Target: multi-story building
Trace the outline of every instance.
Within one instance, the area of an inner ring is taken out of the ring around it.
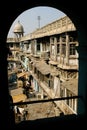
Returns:
[[[66,16],[53,22],[39,29],[38,29],[31,33],[25,36],[23,36],[23,27],[19,25],[16,29],[18,32],[16,30],[17,37],[12,39],[8,38],[7,39],[7,43],[12,52],[12,56],[17,58],[20,62],[23,67],[29,74],[29,78],[30,78],[33,89],[37,92],[37,97],[38,95],[43,99],[46,95],[46,97],[54,99],[55,98],[71,97],[79,95],[78,94],[78,54],[76,48],[79,45],[78,40],[77,31],[74,25],[70,19],[68,19],[70,18]],[[77,113],[77,99],[65,99],[67,100],[55,101],[54,101],[58,107],[62,110],[64,114],[68,114]],[[21,30],[20,32],[18,31]],[[21,36],[19,35],[22,34]]]

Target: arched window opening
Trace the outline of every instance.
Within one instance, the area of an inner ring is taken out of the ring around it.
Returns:
[[[77,108],[78,110],[78,58],[79,56],[76,48],[79,46],[78,36],[77,34],[77,30],[74,24],[70,18],[65,14],[60,11],[59,10],[59,14],[58,14],[57,10],[55,15],[57,15],[52,21],[51,20],[49,16],[49,21],[47,24],[45,21],[48,18],[44,19],[44,14],[40,16],[40,15],[41,14],[37,13],[42,8],[45,12],[47,8],[49,9],[49,7],[44,7],[42,6],[43,7],[38,7],[30,9],[30,14],[33,9],[39,9],[33,14],[38,17],[35,17],[36,21],[32,19],[32,22],[27,24],[26,28],[28,31],[28,26],[32,26],[28,24],[32,24],[34,22],[35,26],[36,25],[30,32],[26,32],[24,26],[20,23],[23,22],[18,20],[19,19],[20,19],[24,16],[20,15],[21,16],[16,19],[17,24],[13,23],[14,29],[12,30],[14,35],[10,37],[10,33],[8,34],[7,41],[7,45],[10,49],[12,53],[12,57],[8,55],[8,74],[9,80],[8,85],[10,93],[13,99],[13,103],[16,104],[14,108],[15,112],[15,120],[16,122],[24,120],[37,119],[38,117],[41,118],[45,118],[57,116],[61,116],[61,112],[65,115],[74,114],[78,114]],[[47,101],[44,107],[44,100],[50,100],[49,106]],[[33,101],[40,102],[36,104],[29,104]],[[51,102],[51,99],[55,99],[55,98],[59,99],[59,101],[55,100]],[[36,110],[36,116],[32,113]],[[46,112],[42,115],[41,116],[43,110],[44,111]],[[24,105],[24,102],[27,102],[27,105]],[[46,24],[44,25],[43,26],[43,21]],[[22,105],[17,105],[17,103],[21,104]],[[50,8],[50,9],[54,10],[56,9]],[[18,111],[19,109],[20,113]],[[23,14],[24,15],[25,11]]]

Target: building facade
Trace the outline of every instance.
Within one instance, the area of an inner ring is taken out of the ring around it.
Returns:
[[[53,99],[56,98],[70,97],[77,96],[78,94],[78,56],[77,49],[76,49],[79,43],[78,42],[77,30],[72,22],[69,18],[69,17],[66,16],[53,22],[41,28],[36,30],[30,34],[29,34],[25,36],[23,34],[23,27],[21,30],[21,36],[20,38],[20,33],[16,31],[17,37],[13,38],[7,38],[7,44],[11,51],[12,51],[12,55],[10,58],[8,55],[8,61],[12,60],[14,61],[15,59],[19,61],[23,67],[23,71],[25,72],[27,71],[28,72],[30,76],[29,77],[31,81],[31,84],[33,89],[42,100],[46,97]],[[61,109],[64,114],[70,114],[74,113],[77,114],[77,99],[65,99],[67,100],[55,101],[56,105]],[[16,26],[16,30],[19,30],[20,26]],[[18,73],[20,69],[21,71],[21,66],[18,70]]]

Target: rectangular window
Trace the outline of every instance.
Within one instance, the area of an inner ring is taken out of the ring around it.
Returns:
[[[70,44],[70,55],[75,55],[75,44]]]
[[[66,55],[66,44],[62,44],[62,54]]]
[[[13,43],[11,43],[10,45],[9,43],[9,47],[13,48]]]
[[[37,43],[37,51],[40,51],[40,43]]]
[[[63,97],[64,95],[64,89],[60,87],[60,96]]]
[[[60,53],[60,44],[57,44],[57,54]]]
[[[16,47],[19,48],[19,44],[16,44]]]
[[[51,52],[53,56],[55,52],[54,48],[55,50],[55,46],[53,45],[52,44],[51,49],[52,52]]]

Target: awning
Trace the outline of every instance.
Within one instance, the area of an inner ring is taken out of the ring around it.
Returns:
[[[34,65],[37,69],[39,71],[44,75],[50,74],[51,70],[49,65],[48,65],[44,62],[42,61],[38,61],[40,62],[36,62]]]
[[[51,70],[51,75],[54,76],[58,76],[59,74],[57,70]]]
[[[66,81],[61,83],[61,86],[66,88],[72,92],[76,95],[78,94],[78,79],[70,79]]]
[[[23,73],[19,73],[17,74],[17,78],[18,78],[22,77],[26,75],[29,76],[31,74],[28,72],[21,72]]]
[[[23,88],[19,87],[19,88],[9,90],[11,95],[13,99],[13,103],[20,102],[21,102],[25,101],[27,97],[25,96],[27,95],[23,94]]]
[[[58,65],[58,62],[54,61],[49,61],[49,64],[56,65]]]
[[[20,63],[20,61],[19,60],[15,58],[16,59],[12,58],[8,58],[8,60],[7,58],[8,62],[16,62]]]
[[[13,100],[13,103],[15,103],[23,101],[23,103],[26,99],[27,98],[25,94],[20,94],[12,96]]]

